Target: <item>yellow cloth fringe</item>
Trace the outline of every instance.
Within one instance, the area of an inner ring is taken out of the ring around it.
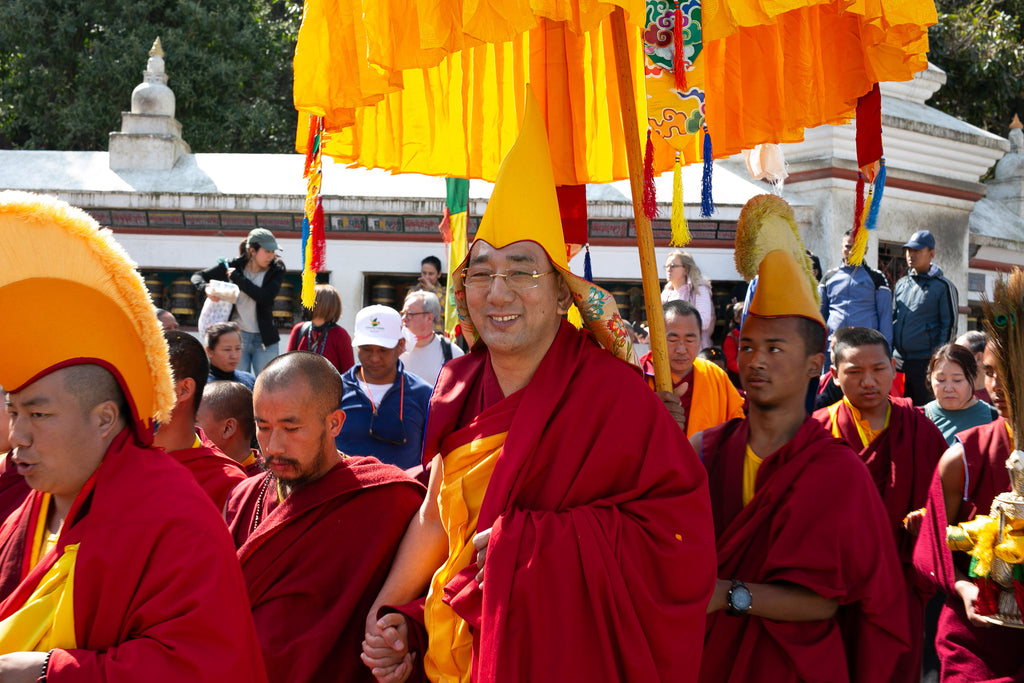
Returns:
[[[672,233],[670,245],[680,247],[686,246],[691,241],[691,234],[684,213],[682,174],[682,167],[679,155],[677,153],[674,168],[671,219],[671,227]]]

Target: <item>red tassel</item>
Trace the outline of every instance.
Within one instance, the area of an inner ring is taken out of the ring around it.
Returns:
[[[311,269],[316,272],[323,272],[325,269],[325,243],[324,220],[324,213],[321,200],[318,199],[311,224]]]
[[[856,191],[855,208],[853,218],[853,228],[854,234],[859,229],[865,202],[865,183],[864,176],[858,172]]]
[[[453,235],[450,222],[450,209],[446,204],[443,211],[443,217],[438,226],[439,231],[442,237],[443,244],[450,244],[453,240]]]
[[[650,130],[648,130],[647,135],[644,164],[643,210],[646,216],[650,219],[655,219],[658,214],[658,210],[655,186],[654,185],[654,171],[653,167],[654,163],[653,155],[654,151]]]
[[[682,29],[683,19],[682,11],[677,2],[674,12],[673,37],[673,69],[675,80],[676,88],[681,91],[685,91],[687,88],[685,72],[685,43]]]
[[[319,117],[309,115],[309,128],[307,140],[303,177],[308,178],[315,154],[315,139],[318,132],[319,124]]]

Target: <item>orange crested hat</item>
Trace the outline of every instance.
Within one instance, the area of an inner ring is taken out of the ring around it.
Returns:
[[[131,259],[107,229],[102,229],[87,213],[53,197],[17,191],[0,191],[0,308],[6,321],[16,325],[16,333],[0,335],[0,385],[14,393],[56,369],[81,364],[97,364],[112,372],[121,385],[132,413],[129,420],[139,443],[152,443],[153,420],[168,421],[175,399],[167,346],[146,288]]]
[[[527,86],[525,111],[518,138],[503,161],[498,173],[492,193],[473,242],[483,241],[498,249],[523,241],[533,241],[543,248],[552,264],[559,272],[570,289],[580,318],[604,348],[626,361],[636,363],[636,357],[627,331],[612,295],[602,288],[570,272],[545,125],[538,104],[531,88]],[[454,279],[455,300],[462,332],[472,347],[479,339],[468,313],[461,273],[468,263],[472,248],[471,244],[467,256],[455,271],[458,275]]]
[[[825,327],[825,322],[821,314],[816,281],[813,276],[812,265],[799,234],[793,211],[789,204],[777,196],[766,194],[753,197],[742,209],[737,226],[735,256],[737,270],[748,282],[756,276],[757,282],[747,313],[766,318],[798,316],[812,320]]]

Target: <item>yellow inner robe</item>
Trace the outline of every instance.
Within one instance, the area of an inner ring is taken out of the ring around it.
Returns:
[[[471,540],[476,533],[479,514],[485,493],[507,433],[503,432],[473,441],[452,451],[443,460],[443,477],[438,499],[440,516],[449,540],[448,560],[433,576],[425,607],[425,623],[429,638],[428,650],[424,658],[424,665],[427,676],[432,681],[469,683],[472,665],[472,636],[468,624],[447,605],[442,602],[444,586],[461,571],[475,561],[476,552]]]
[[[79,544],[65,546],[64,552],[40,580],[38,585],[22,607],[0,623],[0,654],[29,651],[45,652],[55,648],[72,649],[77,647],[74,624],[73,601],[74,568]],[[47,533],[47,516],[51,502],[49,494],[45,494],[39,516],[34,524],[32,536],[31,561],[34,567],[56,543],[57,535]]]
[[[861,442],[861,448],[868,446],[878,436],[888,428],[890,422],[892,403],[888,403],[885,421],[882,428],[875,430],[871,428],[868,420],[863,418],[859,410],[844,396],[841,401],[829,406],[829,412],[831,424],[831,432],[836,438],[843,439],[838,423],[838,411],[841,403],[846,405],[854,419]]]

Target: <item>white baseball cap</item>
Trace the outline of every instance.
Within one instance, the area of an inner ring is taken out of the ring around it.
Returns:
[[[398,311],[390,307],[382,305],[371,305],[360,310],[356,315],[354,331],[353,346],[373,345],[388,348],[394,348],[403,337],[401,316]]]

